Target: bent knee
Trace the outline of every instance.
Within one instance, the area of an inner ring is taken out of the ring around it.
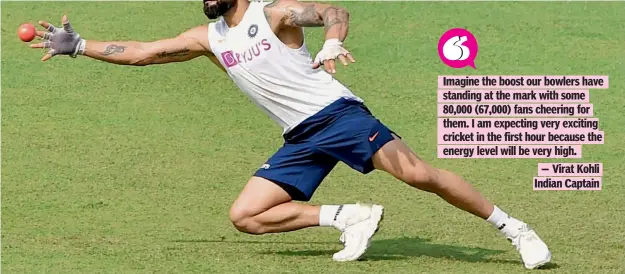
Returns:
[[[238,231],[250,234],[257,235],[265,233],[264,232],[263,228],[259,223],[254,220],[254,215],[247,210],[235,207],[232,207],[229,216],[231,221],[233,225]]]

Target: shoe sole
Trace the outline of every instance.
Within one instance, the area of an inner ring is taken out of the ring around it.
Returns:
[[[364,247],[359,248],[360,252],[358,252],[352,256],[347,258],[343,258],[338,260],[333,258],[334,260],[339,262],[354,261],[359,259],[366,251],[370,246],[372,237],[373,238],[380,228],[381,223],[384,218],[384,210],[383,206],[379,205],[373,205],[371,211],[371,217],[370,221],[375,223],[376,229],[368,236],[366,241],[363,241],[366,243]]]

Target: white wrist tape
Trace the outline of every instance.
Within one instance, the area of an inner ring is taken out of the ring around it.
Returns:
[[[84,54],[86,46],[86,41],[85,39],[81,39],[75,50],[73,54],[70,56],[74,58],[78,56],[76,55],[80,55]]]
[[[338,46],[342,46],[343,43],[338,39],[334,38],[324,41],[323,48],[328,48]]]

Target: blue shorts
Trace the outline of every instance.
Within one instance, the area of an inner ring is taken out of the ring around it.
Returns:
[[[309,201],[321,182],[326,177],[339,161],[364,174],[370,173],[374,169],[371,157],[386,143],[394,139],[393,132],[372,115],[363,103],[352,99],[341,98],[305,120],[289,132],[284,135],[285,143],[254,175],[270,180],[284,188],[294,200]]]

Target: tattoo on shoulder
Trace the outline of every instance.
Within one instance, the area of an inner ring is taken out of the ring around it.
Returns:
[[[126,47],[126,46],[111,44],[112,45],[108,45],[103,52],[101,52],[102,55],[107,56],[116,54],[123,53]]]
[[[164,51],[160,53],[157,54],[158,59],[159,58],[176,57],[185,56],[189,54],[190,50],[186,48],[184,48],[184,49],[172,52],[168,52]]]

